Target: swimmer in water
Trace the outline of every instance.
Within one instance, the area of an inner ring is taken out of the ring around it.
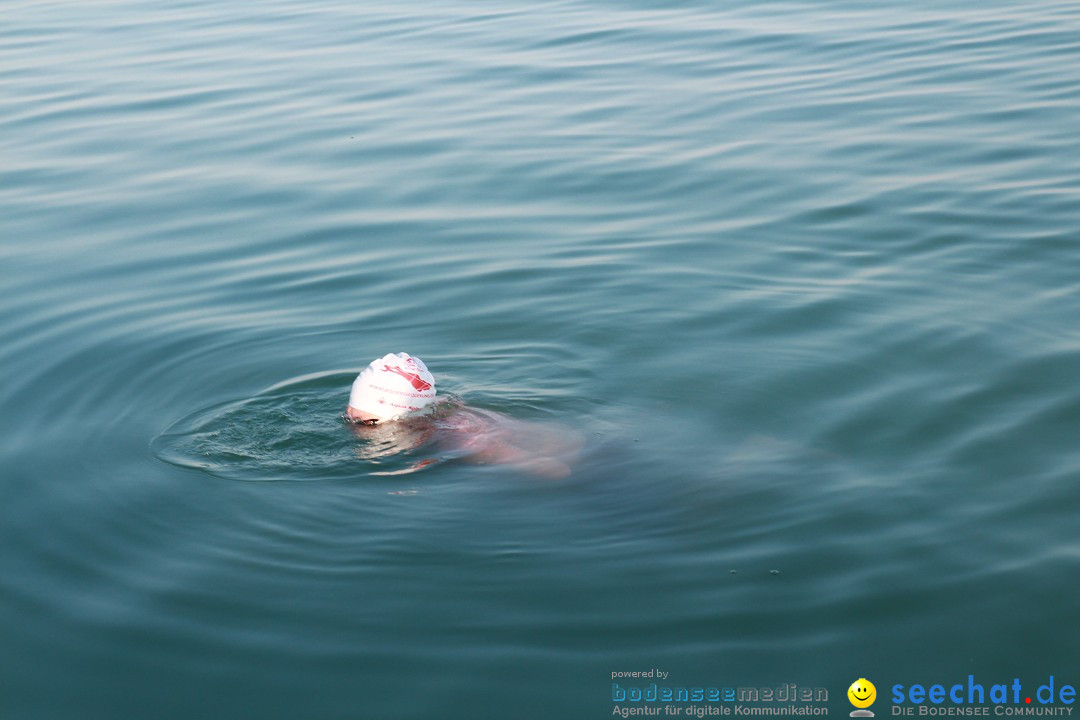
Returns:
[[[554,424],[517,420],[493,411],[470,408],[452,400],[436,400],[435,378],[419,358],[401,352],[373,360],[354,380],[344,417],[360,431],[386,427],[400,430],[412,448],[433,441],[441,455],[476,463],[507,465],[534,475],[551,478],[562,478],[571,475],[571,466],[583,447],[583,438],[568,428]],[[431,464],[435,460],[427,460],[419,465]],[[418,414],[429,407],[431,412]]]

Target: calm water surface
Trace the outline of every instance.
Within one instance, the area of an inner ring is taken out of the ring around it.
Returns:
[[[1080,137],[1080,7],[1070,2],[884,4],[854,1],[670,4],[584,0],[551,3],[139,2],[7,2],[0,25],[0,363],[0,718],[609,718],[612,671],[663,668],[675,685],[813,685],[830,689],[830,718],[847,716],[846,686],[860,676],[877,682],[883,716],[889,685],[966,680],[1080,683],[1075,589],[1080,563]],[[373,357],[402,350],[424,358],[444,391],[480,408],[575,428],[587,443],[570,479],[545,481],[505,468],[445,462],[408,473],[423,451],[390,452],[357,439],[339,420],[352,376]]]

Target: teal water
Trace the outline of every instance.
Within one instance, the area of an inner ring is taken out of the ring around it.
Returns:
[[[830,717],[847,717],[846,686],[861,676],[878,684],[880,718],[892,683],[1080,681],[1075,586],[1080,560],[1076,513],[1080,505],[1080,5],[1064,2],[886,4],[854,1],[670,4],[584,0],[549,3],[166,2],[6,2],[0,27],[0,355],[0,718],[583,718],[611,716],[611,672],[660,667],[679,685],[828,687]],[[446,462],[408,473],[422,453],[389,451],[358,439],[338,420],[353,375],[373,357],[402,350],[424,358],[443,391],[479,408],[575,428],[587,442],[570,478],[547,481],[504,467]]]

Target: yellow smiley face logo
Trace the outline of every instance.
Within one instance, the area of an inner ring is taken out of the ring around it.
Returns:
[[[851,685],[848,690],[848,697],[853,706],[857,708],[866,708],[873,704],[876,698],[876,688],[872,683],[864,678],[860,678]]]

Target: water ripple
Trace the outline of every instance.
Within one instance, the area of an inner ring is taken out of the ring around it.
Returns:
[[[777,683],[776,667],[800,668],[837,687],[868,636],[889,649],[881,675],[956,673],[955,648],[967,648],[978,672],[1016,674],[1015,649],[1040,641],[1033,661],[1058,674],[1073,656],[1067,629],[1074,613],[1062,579],[1075,575],[1080,349],[1075,268],[1080,210],[1080,11],[1065,0],[1000,5],[912,3],[902,8],[851,0],[674,7],[649,1],[576,0],[482,8],[448,2],[86,3],[13,1],[1,26],[0,247],[3,497],[0,602],[21,618],[5,625],[4,707],[12,716],[67,717],[106,707],[113,715],[190,717],[205,711],[207,686],[263,717],[428,717],[481,706],[566,717],[602,711],[594,678],[626,662],[683,667],[685,679]],[[417,353],[468,402],[525,419],[559,418],[590,437],[572,482],[506,482],[513,473],[455,465],[400,477],[423,454],[357,439],[338,419],[353,368],[391,348]],[[931,644],[914,647],[909,628],[922,627]],[[536,695],[554,679],[566,698]]]

